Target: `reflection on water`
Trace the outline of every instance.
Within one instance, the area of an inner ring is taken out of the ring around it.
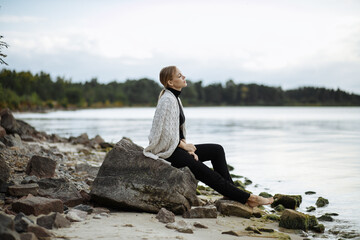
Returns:
[[[306,206],[315,205],[316,197],[321,196],[329,199],[330,205],[323,209],[319,209],[317,214],[328,212],[336,212],[340,214],[339,219],[351,221],[356,229],[360,229],[360,205],[356,200],[360,198],[360,108],[277,107],[201,107],[197,108],[185,108],[186,121],[189,142],[198,143],[216,142],[223,145],[227,155],[228,162],[235,167],[235,174],[245,175],[260,186],[249,189],[256,193],[266,190],[273,194],[277,193],[302,194],[304,199],[300,210],[305,211]],[[91,138],[98,134],[108,141],[115,142],[125,136],[131,138],[134,142],[142,146],[146,146],[155,108],[122,108],[120,109],[105,109],[70,111],[61,111],[42,114],[15,114],[17,118],[23,119],[40,130],[49,133],[56,133],[64,137],[77,136],[86,131]],[[304,192],[309,190],[316,191],[318,195],[305,197]]]

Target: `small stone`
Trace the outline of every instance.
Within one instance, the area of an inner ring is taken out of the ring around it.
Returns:
[[[124,227],[135,227],[131,224],[123,224],[125,225],[121,225]]]
[[[179,232],[186,233],[193,233],[193,230],[192,225],[189,224],[182,220],[179,221],[174,223],[169,223],[165,226],[170,229],[175,229]]]
[[[258,195],[265,198],[267,198],[274,197],[272,195],[266,192],[262,192]]]
[[[6,183],[10,176],[10,169],[5,161],[0,154],[0,183]]]
[[[31,176],[25,176],[21,183],[22,184],[37,183],[39,179],[39,178],[33,175]]]
[[[89,213],[87,214],[91,214],[93,211],[94,210],[93,207],[92,207],[88,205],[80,204],[72,208],[75,209],[79,210]]]
[[[37,223],[38,225],[48,229],[59,228],[66,228],[70,227],[71,224],[69,220],[68,220],[60,214],[58,213],[54,213],[52,214],[47,216],[43,216],[37,219]]]
[[[217,210],[215,206],[205,206],[203,207],[193,207],[182,215],[185,218],[217,218]]]
[[[93,208],[93,213],[96,214],[105,213],[109,214],[110,212],[110,210],[106,208],[100,207],[97,207]]]
[[[326,215],[322,215],[322,216],[317,219],[321,221],[333,222],[334,220],[330,215],[324,214]]]
[[[236,231],[230,230],[231,231],[226,231],[221,233],[224,234],[236,236],[241,236],[244,234],[240,231]]]
[[[157,218],[160,222],[165,223],[170,223],[175,222],[175,214],[170,211],[166,210],[168,209],[163,208],[162,207],[156,216],[156,220]]]
[[[276,210],[274,211],[281,212],[285,210],[285,207],[281,204],[277,205],[274,209]]]
[[[266,220],[279,221],[280,221],[280,217],[278,215],[274,214],[267,214],[269,215],[265,215],[264,217]]]
[[[306,208],[307,212],[311,212],[316,210],[317,209],[313,206],[308,207]]]
[[[303,213],[290,209],[286,209],[282,214],[280,219],[279,226],[282,227],[290,229],[300,229],[306,231],[314,226],[318,225],[316,217],[314,216],[307,215]]]
[[[26,174],[30,175],[34,175],[40,178],[50,178],[54,176],[57,162],[47,157],[39,156],[36,155],[32,157],[28,163],[26,170]]]
[[[222,200],[218,200],[216,203],[217,210],[222,214],[230,216],[236,216],[245,218],[249,218],[251,217],[253,213],[253,209],[245,205],[235,201]]]
[[[39,185],[35,183],[30,183],[32,184],[25,184],[15,185],[9,186],[8,191],[11,196],[19,197],[23,196],[27,196],[29,194],[34,195],[38,195]]]
[[[259,228],[257,229],[261,232],[265,232],[272,233],[276,231],[274,229],[266,228]]]
[[[319,207],[323,207],[327,205],[328,203],[329,205],[329,203],[328,199],[322,198],[324,197],[319,197],[316,202],[316,206]]]
[[[295,210],[298,206],[299,207],[302,201],[302,199],[301,195],[291,195],[275,194],[274,198],[274,202],[271,205],[273,208],[280,204],[281,204],[286,208]]]
[[[304,193],[307,195],[313,195],[317,193],[313,191],[312,191],[308,191]]]
[[[27,232],[28,230],[28,226],[34,224],[34,223],[31,219],[27,218],[25,214],[24,213],[20,213],[16,215],[14,219],[15,229],[18,233]]]
[[[49,240],[51,239],[52,235],[50,231],[40,226],[34,225],[30,225],[28,228],[28,232],[31,232],[35,234],[38,239]]]
[[[193,225],[194,227],[199,228],[208,229],[208,227],[198,222],[194,222]]]
[[[251,231],[257,234],[261,234],[262,233],[258,230],[260,229],[256,229],[258,228],[251,226],[249,226],[244,229],[247,231]]]
[[[85,221],[87,216],[87,212],[85,212],[80,210],[74,209],[72,209],[67,213],[66,218],[72,222],[80,222]]]
[[[189,228],[178,228],[177,231],[182,233],[186,233],[193,234],[193,229]]]
[[[35,197],[31,195],[30,195],[26,198],[15,201],[12,205],[12,210],[16,212],[22,212],[27,215],[33,214],[33,215],[37,216],[41,214],[47,214],[51,212],[58,212],[62,213],[63,211],[63,204],[61,200],[57,199],[50,199],[42,197]]]
[[[323,224],[319,224],[317,225],[313,227],[312,226],[312,230],[318,233],[324,233],[325,229],[325,226]]]
[[[20,240],[38,240],[38,239],[34,233],[32,232],[23,232],[25,233],[21,233],[20,236]]]

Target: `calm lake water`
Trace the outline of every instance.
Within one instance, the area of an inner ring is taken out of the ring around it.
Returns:
[[[202,107],[187,107],[185,111],[188,135],[186,140],[195,144],[212,142],[222,144],[227,155],[228,163],[235,167],[234,174],[245,176],[254,182],[248,189],[257,194],[263,191],[271,193],[299,194],[303,195],[303,202],[299,210],[305,212],[307,206],[315,206],[316,199],[320,196],[329,199],[329,205],[312,213],[318,217],[325,213],[338,213],[334,223],[323,223],[329,229],[340,226],[344,229],[360,230],[360,108],[355,107]],[[145,147],[150,129],[155,108],[120,108],[116,109],[104,109],[50,112],[45,114],[37,113],[21,113],[15,114],[16,118],[23,119],[33,126],[38,130],[58,134],[63,137],[76,136],[86,132],[91,138],[98,134],[102,136],[106,141],[117,142],[124,136],[131,138],[137,144]],[[304,195],[308,190],[315,191],[315,195]]]

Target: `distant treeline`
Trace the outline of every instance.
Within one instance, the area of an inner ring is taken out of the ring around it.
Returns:
[[[118,82],[114,81],[106,84],[99,83],[97,79],[94,78],[84,83],[74,83],[70,80],[59,77],[53,80],[49,74],[41,72],[34,75],[30,72],[19,72],[3,69],[0,73],[0,108],[8,107],[13,110],[40,110],[65,108],[63,109],[94,107],[150,106],[155,106],[161,89],[160,85],[156,82],[152,80],[144,78],[136,80],[127,80],[124,82]],[[187,81],[188,85],[183,91],[181,96],[183,103],[189,106],[283,106],[360,106],[360,95],[351,94],[340,90],[310,87],[303,87],[296,89],[283,91],[280,87],[273,87],[255,84],[236,84],[233,80],[228,80],[224,85],[217,83],[203,86],[202,81],[195,82]]]

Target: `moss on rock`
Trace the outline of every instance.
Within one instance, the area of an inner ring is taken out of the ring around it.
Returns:
[[[281,204],[286,208],[295,210],[298,206],[299,207],[302,201],[302,196],[300,195],[291,195],[275,194],[274,198],[274,202],[271,205],[273,208],[280,204]]]
[[[324,197],[319,197],[316,202],[316,206],[319,207],[323,207],[328,204],[329,204],[329,203],[328,199],[322,198]]]
[[[318,225],[318,224],[317,220],[315,216],[305,214],[294,210],[288,209],[286,209],[282,214],[280,218],[279,226],[282,227],[290,229],[300,229],[306,231],[313,228]]]

